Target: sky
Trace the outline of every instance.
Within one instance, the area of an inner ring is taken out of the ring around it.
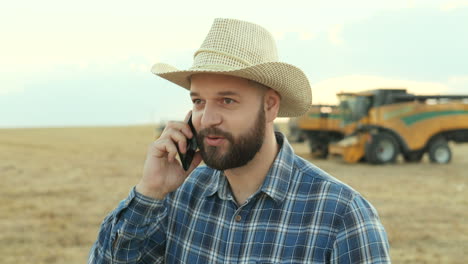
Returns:
[[[107,0],[57,1],[53,0],[33,1],[17,0],[0,3],[0,128],[15,127],[43,127],[152,124],[169,120],[182,120],[191,107],[188,91],[154,75],[149,71],[155,62],[165,62],[182,69],[190,68],[193,54],[200,46],[209,30],[214,19],[218,17],[241,19],[261,25],[275,35],[280,61],[296,65],[305,72],[312,86],[313,103],[337,103],[336,93],[342,91],[357,91],[378,88],[406,88],[415,94],[468,94],[468,0],[394,0],[390,1],[362,0],[330,0],[326,1],[304,0],[274,1],[254,0],[218,1],[207,0],[189,1],[155,1],[139,0],[133,1]]]

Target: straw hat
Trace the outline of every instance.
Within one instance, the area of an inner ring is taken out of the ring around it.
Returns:
[[[278,61],[276,45],[272,35],[265,29],[253,23],[232,19],[215,19],[213,24],[206,38],[200,48],[195,52],[193,66],[187,70],[179,70],[172,66],[162,63],[158,63],[153,66],[151,71],[155,74],[185,88],[190,90],[190,76],[197,73],[214,73],[240,77],[258,82],[275,90],[281,95],[281,101],[278,116],[283,117],[299,116],[305,113],[311,105],[311,89],[308,79],[300,69],[292,65]]]

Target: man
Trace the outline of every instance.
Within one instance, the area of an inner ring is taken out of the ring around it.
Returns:
[[[193,107],[184,122],[169,122],[160,137],[149,147],[142,178],[127,198],[103,222],[98,238],[91,251],[88,263],[352,263],[390,263],[386,234],[373,207],[357,192],[296,155],[284,136],[274,131],[273,122],[277,116],[298,116],[304,114],[311,104],[311,90],[307,78],[300,69],[285,63],[278,62],[274,40],[266,30],[254,24],[232,19],[216,19],[201,48],[195,53],[193,67],[186,71],[180,71],[166,64],[156,64],[152,70],[155,74],[190,90]],[[196,153],[189,169],[185,172],[177,158],[178,150],[185,154],[188,139],[196,137],[200,151]],[[186,122],[191,116],[196,133],[195,135]],[[207,166],[198,166],[202,159]]]

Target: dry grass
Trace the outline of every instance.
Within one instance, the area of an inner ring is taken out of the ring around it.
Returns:
[[[91,245],[96,237],[100,222],[127,194],[130,189],[139,179],[147,145],[154,138],[154,129],[150,127],[117,127],[113,128],[73,128],[0,130],[0,249],[3,263],[84,263]],[[365,164],[348,165],[336,160],[314,160],[315,164],[357,189],[375,205],[389,234],[393,263],[467,263],[468,257],[468,145],[454,145],[452,149],[454,154],[453,162],[449,165],[432,165],[426,159],[420,164],[406,164],[402,162],[392,166],[373,166]],[[309,158],[307,147],[303,145],[293,145],[299,155]]]

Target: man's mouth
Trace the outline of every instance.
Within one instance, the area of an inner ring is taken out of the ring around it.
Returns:
[[[209,135],[205,137],[205,142],[207,145],[214,146],[218,146],[222,144],[225,140],[225,138],[221,136],[211,135]]]

